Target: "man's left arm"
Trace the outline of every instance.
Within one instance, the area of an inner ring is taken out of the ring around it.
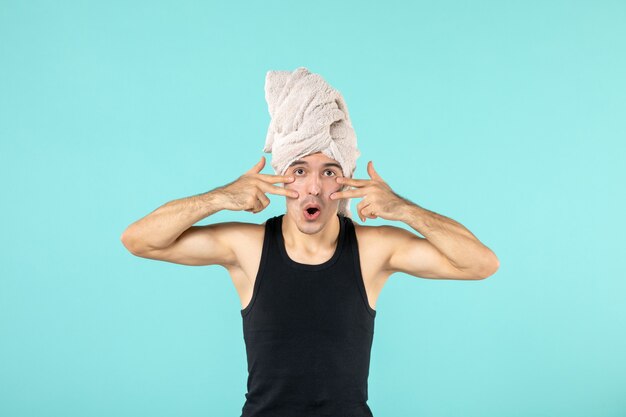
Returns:
[[[495,273],[499,267],[499,261],[496,255],[465,227],[457,221],[421,207],[403,198],[404,203],[398,205],[399,220],[405,223],[424,236],[429,243],[440,252],[453,267],[466,273],[468,277],[472,276],[479,279],[487,278]],[[400,245],[396,247],[396,252],[403,251],[408,263],[415,254],[415,247],[410,247],[410,245]],[[431,262],[436,264],[437,260],[435,254],[431,254]],[[422,245],[427,244],[420,238],[409,240],[413,242],[421,241]],[[396,258],[402,257],[402,253],[395,253]],[[426,255],[426,251],[422,249],[422,255]],[[440,258],[439,263],[444,262]]]
[[[341,177],[337,178],[338,183],[355,187],[355,189],[337,192],[331,195],[331,199],[359,197],[363,198],[357,206],[357,212],[363,223],[367,217],[374,219],[378,217],[390,220],[402,221],[424,236],[425,239],[403,229],[391,226],[382,226],[380,237],[388,243],[387,268],[393,272],[399,271],[426,278],[471,279],[483,279],[495,273],[499,267],[499,261],[494,252],[484,245],[464,226],[449,218],[423,208],[396,194],[374,169],[371,160],[366,167],[371,180],[364,180]]]

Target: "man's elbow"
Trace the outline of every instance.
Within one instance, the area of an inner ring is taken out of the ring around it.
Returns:
[[[120,240],[124,247],[132,254],[137,256],[140,251],[136,239],[134,239],[126,232],[128,231],[124,231],[120,237]]]
[[[492,252],[491,259],[490,261],[484,263],[485,266],[483,268],[481,274],[479,274],[479,279],[485,279],[493,275],[498,271],[500,264],[499,260],[496,255]]]

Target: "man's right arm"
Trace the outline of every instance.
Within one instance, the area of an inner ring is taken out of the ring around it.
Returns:
[[[260,161],[236,180],[222,187],[217,188],[206,193],[171,201],[165,204],[129,226],[121,236],[122,243],[132,254],[141,257],[189,265],[209,265],[218,264],[225,267],[237,265],[234,245],[241,241],[242,223],[231,222],[200,226],[193,226],[196,222],[221,210],[245,211],[257,213],[265,209],[271,203],[265,193],[294,198],[298,197],[298,192],[273,185],[277,183],[293,182],[294,178],[289,176],[259,174],[266,162],[263,156]]]
[[[219,191],[214,190],[203,194],[170,201],[129,226],[121,236],[121,240],[125,247],[133,254],[140,257],[188,265],[209,265],[218,264],[224,266],[236,264],[236,259],[228,234],[233,229],[234,223],[221,223],[203,226],[192,226],[197,222],[225,208],[221,202]]]

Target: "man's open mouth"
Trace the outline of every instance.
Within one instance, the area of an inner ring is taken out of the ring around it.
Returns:
[[[314,204],[310,204],[305,207],[304,211],[304,215],[306,219],[310,220],[314,220],[318,218],[321,212],[321,208],[318,205]]]

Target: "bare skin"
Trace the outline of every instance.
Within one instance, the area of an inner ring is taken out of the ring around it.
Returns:
[[[339,198],[363,197],[356,209],[360,219],[381,217],[385,219],[403,221],[424,235],[426,239],[394,226],[363,226],[353,221],[359,247],[360,265],[370,307],[375,309],[377,300],[388,278],[395,272],[403,272],[421,278],[478,280],[493,274],[500,264],[494,254],[459,223],[424,209],[395,194],[369,164],[367,168],[372,180],[359,180],[342,177],[341,168],[330,165],[337,162],[321,153],[315,153],[290,166],[284,175],[259,174],[265,164],[264,158],[235,181],[206,193],[169,202],[129,226],[120,238],[126,248],[136,256],[187,265],[220,265],[227,269],[239,296],[242,310],[250,302],[260,262],[266,223],[225,222],[202,226],[192,226],[198,221],[222,210],[261,212],[270,204],[266,193],[285,196],[287,208],[282,229],[287,253],[292,260],[306,264],[320,264],[331,258],[335,251],[339,232],[337,209]],[[320,215],[314,220],[307,219],[303,209],[308,202],[320,206]]]

